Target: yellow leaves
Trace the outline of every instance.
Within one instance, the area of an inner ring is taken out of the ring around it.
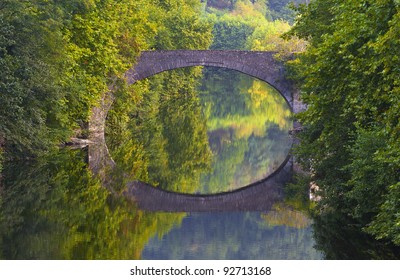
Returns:
[[[288,108],[284,99],[277,91],[263,81],[257,80],[254,79],[250,88],[244,90],[240,93],[243,94],[250,95],[250,102],[251,114],[246,116],[238,115],[229,115],[224,118],[213,118],[208,121],[208,126],[210,130],[216,130],[222,128],[232,127],[235,131],[235,136],[239,139],[246,139],[252,135],[261,136],[265,135],[266,127],[272,123],[276,124],[281,129],[288,129],[291,124],[290,118],[291,114],[290,109]]]
[[[307,45],[305,40],[300,39],[296,37],[292,37],[288,40],[283,39],[282,36],[284,33],[289,31],[290,25],[286,22],[277,20],[273,22],[266,21],[257,27],[252,35],[249,39],[249,47],[251,50],[264,51],[276,51],[282,54],[288,54],[296,52],[303,52]]]
[[[292,227],[300,229],[310,226],[311,220],[302,212],[293,209],[283,204],[275,204],[272,210],[265,214],[262,214],[262,216],[265,220],[269,226],[280,226],[284,225],[285,226]]]
[[[264,13],[263,15],[262,10],[264,10],[260,4],[254,5],[252,4],[248,1],[238,1],[233,12],[232,11],[232,15],[240,17],[246,20],[247,21],[251,21],[255,23],[257,21],[261,20],[265,20]]]
[[[289,40],[282,39],[282,35],[290,30],[291,26],[286,22],[281,20],[269,21],[265,18],[265,3],[257,2],[253,4],[248,1],[238,1],[234,9],[231,13],[223,15],[220,19],[221,20],[232,18],[234,23],[242,23],[254,29],[254,31],[247,39],[247,48],[256,51],[275,51],[280,53],[279,56],[286,56],[295,52],[303,52],[307,45],[305,41],[294,36]]]

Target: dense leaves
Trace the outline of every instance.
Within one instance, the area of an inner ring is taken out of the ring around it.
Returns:
[[[38,10],[36,4],[23,1],[3,1],[0,11],[0,66],[2,73],[0,77],[0,138],[13,145],[13,149],[20,151],[24,148],[31,152],[44,146],[51,140],[59,136],[60,122],[56,112],[62,109],[61,99],[63,94],[53,77],[59,69],[60,57],[57,53],[55,48],[62,39],[61,34],[52,31],[60,26],[56,19],[59,15],[58,10],[53,11],[50,7],[44,6],[42,10]]]
[[[268,15],[271,11],[268,5],[268,1],[259,1],[237,0],[230,10],[224,11],[216,10],[210,7],[205,10],[208,12],[208,19],[214,23],[213,33],[214,39],[211,49],[236,49],[245,50],[268,51],[276,51],[283,55],[303,50],[305,46],[305,42],[296,38],[292,38],[289,40],[285,40],[280,36],[290,29],[290,24],[279,17],[273,20]]]
[[[35,155],[51,146],[67,139],[72,133],[79,134],[81,129],[85,127],[91,108],[96,105],[105,93],[120,84],[119,94],[129,95],[129,89],[123,86],[123,74],[134,63],[139,52],[144,49],[154,48],[163,49],[180,48],[187,49],[207,47],[211,39],[210,24],[200,18],[199,13],[201,6],[198,1],[173,0],[168,2],[153,0],[128,0],[124,1],[106,0],[42,1],[44,0],[16,1],[4,0],[0,5],[0,65],[2,72],[0,79],[0,143],[5,141],[9,156],[24,155]]]
[[[299,158],[304,166],[312,170],[313,178],[320,187],[323,195],[320,209],[338,211],[349,215],[366,230],[378,238],[387,238],[399,245],[398,205],[400,200],[398,189],[400,165],[400,127],[399,116],[400,92],[399,85],[400,70],[399,66],[400,40],[400,8],[398,2],[390,0],[369,1],[353,0],[314,0],[309,5],[300,7],[296,25],[290,33],[308,40],[310,44],[306,52],[293,62],[301,84],[302,98],[308,105],[308,110],[298,116],[305,128],[298,151]]]

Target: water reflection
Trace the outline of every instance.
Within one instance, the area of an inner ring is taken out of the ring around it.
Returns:
[[[288,146],[277,152],[287,134],[288,116],[277,118],[272,113],[280,109],[265,105],[275,101],[257,93],[257,82],[239,79],[247,92],[239,91],[232,101],[224,98],[230,105],[239,102],[240,106],[233,108],[234,115],[226,108],[214,114],[208,104],[221,97],[208,92],[208,85],[201,88],[203,102],[199,97],[197,80],[202,77],[200,69],[178,69],[135,85],[143,98],[127,111],[131,121],[126,123],[110,114],[107,136],[111,156],[102,138],[85,150],[62,150],[28,163],[20,162],[9,163],[5,169],[0,204],[0,258],[11,259],[130,259],[153,258],[241,258],[245,259],[264,258],[315,258],[319,256],[312,248],[313,241],[310,236],[310,224],[304,216],[293,214],[291,208],[280,206],[283,198],[282,184],[289,179],[290,162],[278,168],[286,156]],[[231,189],[232,181],[241,187],[269,172],[277,173],[256,185],[229,193],[197,196],[189,194],[201,192],[219,193]],[[229,166],[235,171],[228,176],[218,177],[218,172],[225,172]],[[186,240],[169,248],[171,240]],[[270,135],[281,141],[271,142]],[[274,161],[280,152],[283,157]],[[219,157],[218,150],[226,151]],[[240,181],[247,176],[250,181]]]
[[[142,251],[148,240],[154,236],[161,236],[176,226],[180,224],[185,214],[181,213],[172,214],[159,212],[148,213],[138,210],[135,204],[110,194],[91,173],[87,167],[85,151],[78,151],[64,150],[59,153],[55,153],[28,164],[20,162],[11,164],[6,167],[1,196],[0,237],[0,258],[5,259],[140,259]]]
[[[217,68],[207,68],[202,71],[198,68],[185,68],[159,74],[144,81],[138,82],[136,86],[141,89],[148,87],[141,99],[129,113],[132,117],[120,139],[113,132],[118,125],[111,116],[108,121],[107,143],[118,166],[125,166],[126,172],[132,175],[131,180],[138,180],[168,191],[196,194],[212,194],[235,190],[265,178],[279,167],[288,154],[291,144],[288,131],[292,125],[290,109],[285,100],[280,94],[266,83],[235,71]]]
[[[159,211],[144,211],[132,200],[119,195],[110,193],[102,184],[98,177],[93,177],[87,165],[87,151],[77,150],[63,150],[29,163],[19,162],[10,163],[5,169],[0,207],[0,259],[132,259],[155,258],[237,258],[314,258],[319,255],[313,250],[309,224],[288,222],[286,210],[274,206],[281,196],[265,201],[265,208],[272,208],[272,213],[267,210],[260,212],[228,212],[224,214],[220,212],[197,214],[186,212],[171,213]],[[185,240],[180,246],[169,244],[171,240]],[[211,248],[226,248],[222,252]],[[115,183],[113,187],[123,189]],[[304,218],[294,216],[299,221]],[[157,244],[161,240],[165,240],[163,244]],[[111,176],[118,175],[111,172]]]
[[[200,177],[202,173],[209,169],[212,155],[208,143],[206,122],[202,115],[200,103],[196,89],[196,84],[201,75],[198,68],[191,68],[165,72],[155,76],[148,80],[137,82],[136,86],[138,91],[145,89],[139,102],[130,108],[127,116],[129,120],[121,133],[114,133],[121,130],[121,123],[113,119],[113,115],[118,116],[123,108],[116,106],[109,114],[107,129],[107,144],[114,159],[119,167],[123,168],[132,180],[139,180],[170,191],[188,193],[196,193],[199,188]]]
[[[152,186],[139,181],[131,181],[126,184],[127,189],[123,192],[123,196],[130,200],[134,201],[141,209],[153,211],[186,212],[247,211],[270,211],[275,204],[283,199],[283,195],[282,186],[291,179],[291,163],[289,155],[287,158],[274,174],[265,179],[240,190],[210,195],[192,195],[166,191]]]
[[[313,247],[312,232],[311,227],[297,228],[288,226],[284,224],[276,225],[269,223],[269,220],[259,213],[239,213],[192,214],[184,218],[180,226],[175,228],[161,238],[157,237],[152,238],[145,247],[142,254],[142,259],[257,259],[320,259],[321,255]]]
[[[201,77],[201,71],[183,68],[179,72],[164,73],[150,83],[146,81],[135,86],[149,91],[142,93],[143,97],[129,112],[132,122],[118,130],[117,120],[109,119],[108,140],[114,162],[111,157],[103,138],[86,150],[59,150],[30,162],[9,162],[5,167],[0,188],[0,259],[316,259],[323,257],[313,246],[323,251],[326,258],[393,258],[399,254],[382,243],[370,239],[348,220],[330,215],[319,216],[313,226],[308,216],[285,203],[282,186],[289,178],[290,162],[277,169],[287,154],[285,141],[288,119],[284,107],[265,106],[274,98],[258,93],[259,84],[255,81],[236,79],[232,83],[241,83],[248,93],[240,92],[231,99],[227,96],[213,95],[206,86],[200,87],[202,100],[198,98],[196,79]],[[242,177],[252,181],[273,171],[273,175],[255,185],[232,192],[212,195],[189,195],[198,192],[221,192],[234,182],[238,187],[247,184]],[[271,113],[279,110],[283,113],[278,117]]]
[[[278,92],[266,83],[235,71],[211,67],[205,69],[200,91],[201,100],[205,117],[207,121],[207,131],[209,138],[209,142],[213,155],[211,171],[202,174],[199,193],[211,193],[235,190],[264,178],[276,170],[286,157],[290,148],[291,140],[288,136],[288,130],[292,127],[290,110],[285,100]]]
[[[323,255],[325,259],[342,260],[347,260],[372,259],[381,260],[400,259],[400,248],[395,246],[390,242],[380,241],[376,240],[371,236],[365,233],[360,225],[355,223],[350,217],[345,216],[340,213],[335,213],[328,210],[323,213],[320,213],[314,217],[314,236],[316,243],[316,247]]]

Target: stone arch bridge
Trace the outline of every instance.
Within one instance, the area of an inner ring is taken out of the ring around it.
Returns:
[[[300,111],[302,106],[297,97],[297,92],[291,82],[287,80],[283,63],[275,59],[273,52],[218,50],[176,50],[174,51],[147,51],[143,52],[134,66],[126,72],[126,81],[130,84],[161,72],[183,67],[198,66],[208,66],[221,67],[236,70],[254,77],[266,82],[278,90],[294,112]],[[234,192],[202,196],[190,195],[166,192],[140,182],[131,182],[126,185],[126,189],[123,194],[128,198],[136,201],[142,209],[157,211],[201,211],[252,210],[268,210],[274,202],[280,199],[281,195],[279,186],[290,177],[290,170],[292,166],[292,160],[289,156],[276,173],[266,179]],[[114,181],[106,176],[116,168],[115,164],[108,152],[104,137],[104,126],[107,113],[112,104],[114,98],[110,92],[102,99],[99,107],[93,109],[89,124],[90,139],[92,143],[89,147],[89,166],[93,173],[99,176],[105,186],[110,188]]]
[[[292,88],[291,84],[286,78],[285,71],[282,63],[274,58],[275,52],[249,51],[225,50],[176,50],[172,51],[144,51],[139,58],[137,63],[134,67],[127,71],[126,76],[130,84],[142,79],[146,78],[161,72],[179,68],[194,66],[209,66],[226,68],[236,70],[264,81],[268,83],[279,91],[291,106],[292,104]]]
[[[285,68],[282,62],[274,58],[275,52],[253,51],[223,50],[163,50],[159,51],[146,51],[142,52],[136,64],[126,72],[127,83],[132,84],[138,81],[164,71],[180,68],[194,66],[207,66],[220,67],[235,70],[254,77],[266,82],[278,90],[287,102],[294,113],[302,110],[303,106],[298,100],[298,92],[295,88],[292,82],[287,79]],[[104,124],[107,113],[113,101],[113,97],[110,93],[104,96],[99,107],[93,109],[89,124],[89,131],[99,136],[104,133]]]

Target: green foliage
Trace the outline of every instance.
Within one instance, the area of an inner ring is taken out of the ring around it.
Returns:
[[[0,63],[3,73],[0,79],[1,104],[0,109],[0,137],[5,140],[7,150],[15,155],[15,151],[23,154],[34,155],[67,138],[73,130],[86,122],[90,109],[114,81],[122,76],[134,60],[140,49],[147,47],[147,39],[153,32],[152,24],[148,23],[143,10],[150,9],[150,4],[143,5],[135,1],[70,1],[66,2],[33,0],[29,1],[6,1],[2,2],[0,13]]]
[[[233,49],[242,50],[246,48],[247,38],[253,33],[254,29],[253,27],[242,21],[238,20],[235,16],[231,16],[228,14],[222,17],[215,22],[213,30],[213,35],[214,39],[213,43],[210,48],[213,49]]]
[[[85,122],[91,109],[109,89],[121,84],[121,80],[125,72],[132,64],[141,50],[149,47],[153,40],[159,23],[150,17],[149,13],[156,15],[158,11],[152,7],[148,1],[122,1],[108,0],[106,1],[93,1],[87,2],[83,10],[81,6],[70,3],[62,4],[67,21],[63,32],[68,60],[65,60],[65,73],[63,80],[64,85],[75,94],[68,95],[67,102],[69,106],[68,113],[72,119],[76,121]]]
[[[157,0],[157,5],[163,8],[160,14],[161,27],[157,33],[153,47],[160,50],[163,49],[169,50],[178,49],[207,49],[211,42],[211,26],[210,22],[204,20],[201,16],[201,6],[199,1],[193,0],[187,1],[181,0],[168,1],[168,5],[162,0]]]
[[[234,8],[234,4],[238,1],[236,0],[207,0],[207,6],[209,7],[213,7],[219,9],[232,9]]]
[[[379,239],[388,239],[393,241],[393,243],[399,246],[400,244],[400,219],[399,215],[400,201],[400,182],[390,186],[388,192],[384,198],[384,203],[380,207],[379,212],[375,219],[371,223],[366,231],[374,235]]]
[[[372,3],[364,1],[342,1],[334,0],[324,1],[314,0],[307,6],[301,6],[298,10],[301,14],[290,34],[307,39],[310,45],[307,50],[292,62],[301,83],[301,97],[308,105],[308,109],[297,116],[305,127],[297,153],[301,163],[312,171],[313,179],[322,190],[323,198],[321,205],[323,209],[331,208],[350,216],[378,238],[387,237],[398,244],[398,224],[392,221],[383,222],[382,217],[394,217],[394,212],[388,205],[396,204],[400,199],[395,187],[399,180],[400,161],[399,126],[399,80],[400,74],[399,63],[400,43],[399,45],[400,7],[392,0],[383,0]],[[372,231],[367,229],[371,221],[374,226]]]
[[[86,156],[83,150],[63,150],[27,164],[23,162],[10,162],[5,168],[4,182],[0,204],[0,258],[11,259],[140,259],[143,248],[152,237],[163,235],[173,227],[180,224],[184,214],[158,213],[146,213],[137,209],[134,203],[118,198],[113,197],[92,175],[85,161]]]
[[[132,174],[135,179],[139,179],[172,191],[193,192],[197,191],[200,173],[209,167],[211,155],[208,145],[205,120],[202,115],[200,104],[196,92],[196,86],[201,73],[198,68],[194,69],[181,69],[165,72],[138,83],[138,87],[144,89],[142,99],[127,111],[125,124],[119,134],[114,132],[113,127],[121,127],[119,122],[114,122],[113,116],[119,116],[118,111],[121,107],[114,107],[108,120],[109,125],[107,129],[107,140],[112,150],[113,156],[119,165],[126,156],[126,162],[130,162],[131,167],[124,171]],[[121,131],[124,138],[121,138]]]
[[[272,20],[278,20],[276,19],[284,20],[292,24],[295,16],[295,14],[292,8],[292,4],[293,5],[311,2],[308,0],[265,0],[266,4],[268,8],[267,17],[271,17]]]
[[[286,54],[303,50],[305,45],[305,42],[296,38],[289,40],[284,40],[281,36],[284,32],[288,31],[290,27],[289,23],[279,18],[273,20],[265,15],[271,13],[268,9],[268,1],[254,1],[238,0],[230,10],[224,12],[208,9],[209,14],[209,20],[214,23],[213,33],[214,39],[211,49],[232,49],[266,51],[274,51]]]
[[[62,110],[61,98],[63,94],[57,82],[59,81],[55,76],[60,69],[59,64],[63,56],[58,55],[56,48],[62,41],[61,33],[53,31],[59,29],[60,12],[50,5],[43,5],[42,9],[38,9],[37,2],[15,1],[3,1],[0,13],[0,65],[2,72],[0,79],[0,138],[5,140],[8,149],[20,152],[24,150],[31,154],[37,149],[43,149],[52,141],[56,140],[64,134],[56,111]]]
[[[0,6],[0,65],[2,72],[0,79],[0,138],[5,140],[7,151],[16,156],[16,151],[21,155],[34,155],[67,139],[73,132],[85,128],[90,111],[109,90],[118,91],[119,96],[133,96],[132,92],[124,84],[124,73],[135,61],[141,50],[152,48],[165,49],[195,49],[207,48],[211,39],[210,23],[200,18],[201,4],[197,1],[174,0],[169,2],[153,0],[128,0],[124,1],[104,0],[42,1],[44,0],[16,1],[4,0]],[[140,94],[133,99],[140,99]]]

